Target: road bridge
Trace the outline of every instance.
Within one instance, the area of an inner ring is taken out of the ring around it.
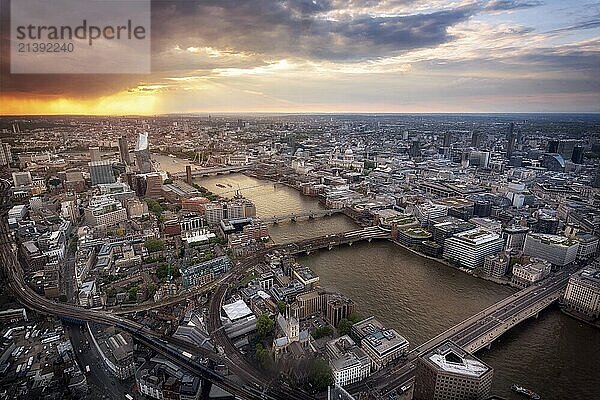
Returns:
[[[388,393],[414,379],[415,362],[417,358],[447,340],[451,340],[468,351],[473,353],[485,347],[490,347],[497,338],[528,318],[535,317],[543,310],[558,300],[564,291],[570,277],[576,270],[572,268],[560,272],[530,287],[524,289],[498,302],[457,324],[410,351],[404,360],[392,367],[379,371],[364,381],[351,386],[350,389],[351,393],[356,393],[369,388],[375,388],[382,393]]]
[[[332,234],[288,244],[284,246],[282,250],[290,254],[295,254],[304,253],[309,254],[314,251],[321,249],[326,249],[331,250],[335,247],[344,244],[352,245],[353,243],[361,241],[366,241],[370,242],[374,239],[390,239],[390,232],[384,230],[377,226],[369,227],[336,234]]]

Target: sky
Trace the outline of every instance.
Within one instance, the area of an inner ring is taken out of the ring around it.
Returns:
[[[4,52],[0,65],[0,113],[4,115],[42,114],[149,115],[169,113],[242,112],[317,112],[321,113],[398,112],[600,112],[600,2],[584,0],[275,0],[152,0],[152,72],[148,74],[86,74],[42,75],[10,74],[9,61]],[[4,22],[9,0],[0,0]],[[2,41],[7,39],[7,24],[3,24]]]

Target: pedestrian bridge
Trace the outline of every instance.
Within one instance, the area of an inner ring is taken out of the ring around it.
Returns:
[[[251,168],[251,165],[243,165],[241,166],[228,166],[209,168],[192,169],[192,177],[194,178],[210,176],[241,172],[245,171]],[[186,178],[186,171],[171,174],[172,177],[178,179],[182,179]]]

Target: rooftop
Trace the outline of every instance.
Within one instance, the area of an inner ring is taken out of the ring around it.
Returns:
[[[491,367],[484,363],[474,356],[468,353],[451,341],[447,341],[422,356],[428,362],[435,368],[441,371],[472,377],[480,377],[492,369]]]

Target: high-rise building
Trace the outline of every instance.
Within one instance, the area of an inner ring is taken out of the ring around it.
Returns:
[[[193,176],[192,173],[192,169],[191,165],[186,165],[186,183],[187,183],[191,185],[192,183]]]
[[[504,249],[507,250],[522,251],[527,233],[529,232],[529,228],[525,227],[517,226],[512,226],[502,229],[502,236],[505,242]]]
[[[90,161],[92,162],[96,162],[101,161],[101,155],[99,147],[89,147]]]
[[[161,175],[157,173],[153,173],[146,176],[146,187],[145,196],[152,198],[160,198],[163,194],[163,180]]]
[[[136,157],[136,161],[138,169],[141,173],[149,173],[153,170],[150,156],[149,147],[148,133],[144,132],[139,134],[135,152]]]
[[[499,279],[505,276],[508,269],[510,259],[507,254],[503,253],[499,253],[499,254],[487,256],[484,261],[483,271],[484,275],[490,277]]]
[[[116,181],[115,178],[112,167],[112,163],[109,161],[95,161],[89,163],[90,177],[92,186],[100,184],[114,183]]]
[[[509,125],[509,130],[507,134],[507,144],[506,159],[510,159],[515,149],[516,141],[516,135],[514,132],[514,123],[511,122]]]
[[[129,149],[128,145],[127,138],[126,136],[123,136],[118,139],[119,151],[120,158],[121,162],[127,165],[131,164],[131,161],[129,153]]]
[[[586,268],[571,276],[561,303],[569,309],[585,315],[591,318],[600,318],[600,269],[596,269],[592,267],[586,267]]]
[[[584,158],[584,151],[583,147],[578,145],[573,148],[571,160],[576,164],[583,164]]]
[[[421,155],[420,143],[418,139],[417,141],[416,139],[412,141],[409,150],[409,156],[412,158],[420,157]]]
[[[549,140],[548,143],[548,153],[557,153],[558,151],[560,141],[558,140]]]
[[[482,138],[482,133],[478,131],[474,131],[472,132],[471,141],[471,147],[478,148],[480,147]]]
[[[444,241],[444,249],[443,254],[444,258],[455,262],[467,268],[472,269],[483,266],[485,257],[498,253],[502,250],[504,243],[503,239],[497,234],[481,228],[474,229],[458,233],[449,238]]]
[[[416,373],[414,399],[419,400],[481,400],[486,399],[490,392],[491,388],[493,373],[492,367],[486,364],[451,341],[446,341],[418,358]]]
[[[452,133],[448,131],[444,133],[444,140],[443,147],[450,147],[452,143]]]
[[[6,143],[2,143],[0,140],[0,166],[4,166],[9,165],[12,161],[12,155],[11,148],[10,144]]]

